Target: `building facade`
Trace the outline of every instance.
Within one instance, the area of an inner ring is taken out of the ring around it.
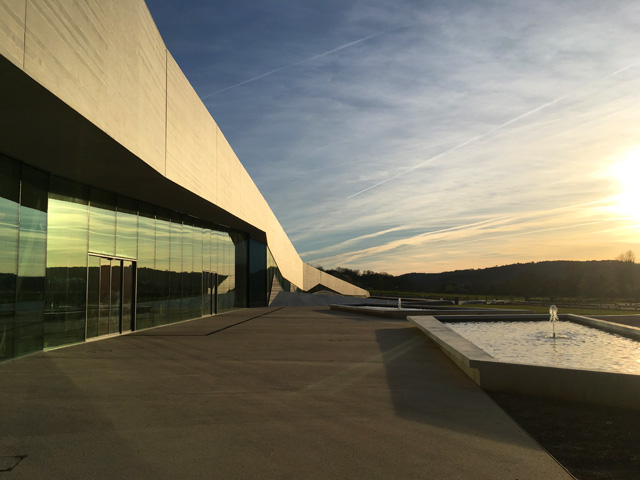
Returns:
[[[0,0],[0,359],[240,308],[266,306],[274,289],[307,291],[320,285],[342,294],[366,296],[367,292],[303,263],[278,221],[217,126],[167,50],[143,0],[87,0],[82,2],[22,0]]]

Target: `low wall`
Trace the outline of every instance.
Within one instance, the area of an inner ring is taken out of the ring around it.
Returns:
[[[498,393],[513,393],[555,399],[585,402],[627,408],[640,409],[640,375],[561,368],[500,362],[474,344],[452,330],[434,317],[420,316],[411,316],[407,319],[413,323],[429,338],[460,368],[478,385],[485,390]]]

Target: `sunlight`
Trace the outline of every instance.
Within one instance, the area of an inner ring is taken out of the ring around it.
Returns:
[[[640,220],[640,146],[638,146],[625,154],[620,161],[614,164],[611,168],[611,174],[617,182],[621,191],[616,197],[617,204],[615,209],[618,213],[635,220]]]

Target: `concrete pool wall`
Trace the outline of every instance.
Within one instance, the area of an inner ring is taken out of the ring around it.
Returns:
[[[416,315],[407,317],[413,323],[429,338],[460,368],[479,386],[488,392],[522,394],[555,399],[586,402],[612,406],[640,409],[640,375],[510,363],[498,361],[490,355],[446,326],[436,316],[420,316]],[[562,315],[560,318],[640,340],[640,329],[575,315]],[[446,322],[454,321],[537,320],[549,317],[545,315],[498,315],[489,317],[472,315],[446,316]]]

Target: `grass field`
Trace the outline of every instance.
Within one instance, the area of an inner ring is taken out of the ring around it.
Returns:
[[[551,300],[538,298],[527,301],[523,298],[519,298],[504,296],[497,296],[441,294],[409,292],[381,291],[373,290],[369,293],[373,296],[381,296],[411,298],[438,299],[455,300],[456,298],[463,302],[467,300],[498,300],[515,303],[499,304],[472,304],[467,306],[471,308],[493,308],[516,309],[525,309],[535,313],[548,314],[550,304],[557,304],[559,313],[569,313],[579,315],[593,316],[606,315],[627,315],[640,314],[640,309],[631,305],[626,306],[615,302],[605,303],[610,308],[596,308],[584,305],[603,302],[590,299],[580,299],[566,298]]]

